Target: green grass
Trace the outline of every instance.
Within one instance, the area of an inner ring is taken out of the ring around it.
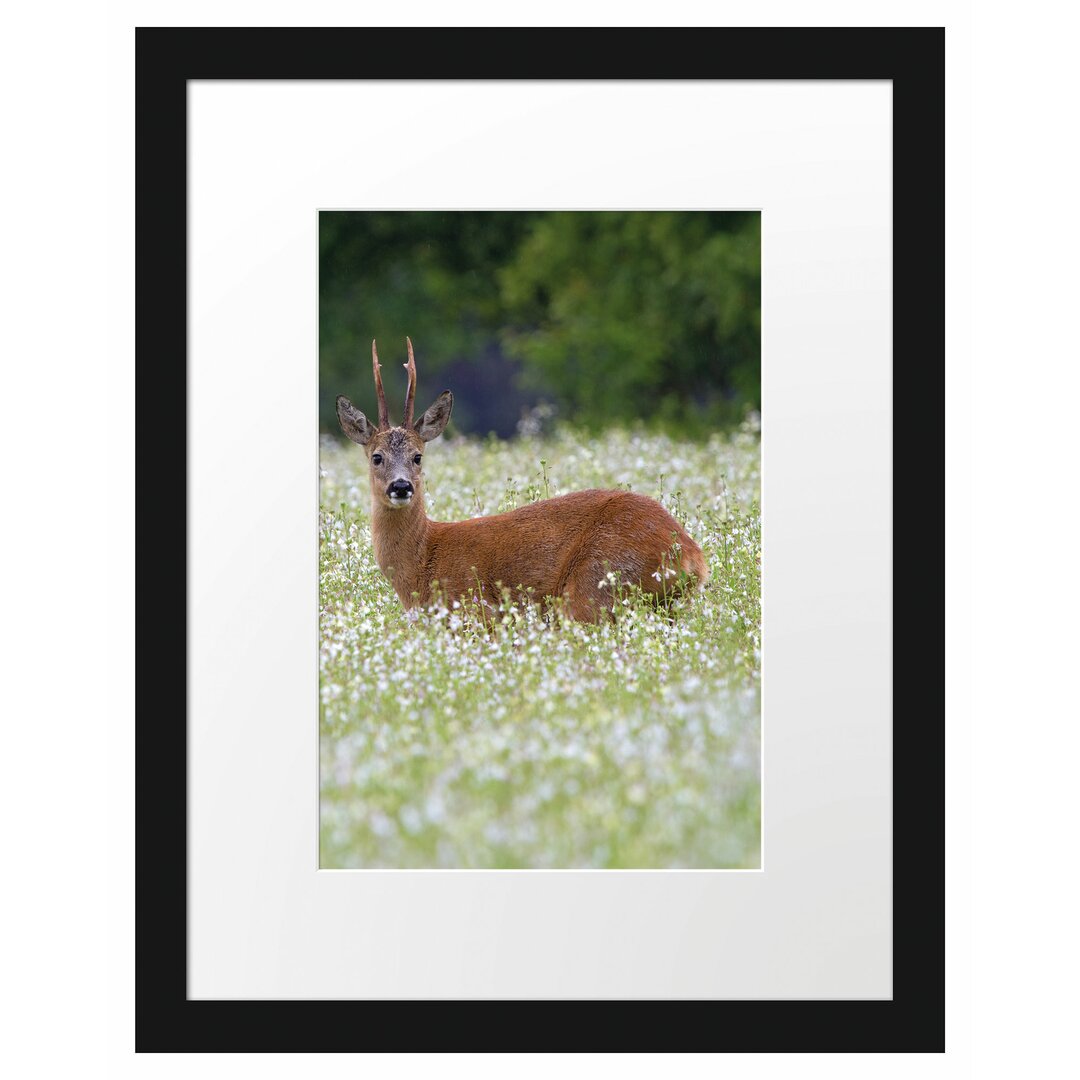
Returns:
[[[626,487],[661,499],[703,548],[711,570],[710,586],[665,615],[625,595],[614,623],[587,626],[507,608],[492,631],[445,605],[407,615],[374,561],[370,535],[367,466],[360,448],[325,440],[321,449],[320,577],[321,759],[321,866],[326,867],[568,868],[757,867],[760,848],[760,587],[759,440],[749,428],[702,443],[616,430],[596,439],[570,430],[514,441],[439,440],[425,457],[428,514],[443,521],[493,513],[539,498],[591,487]]]

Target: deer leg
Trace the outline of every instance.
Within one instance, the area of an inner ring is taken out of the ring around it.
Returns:
[[[567,580],[564,591],[567,614],[576,621],[597,622],[601,617],[610,616],[613,604],[611,584],[606,577],[606,568],[590,559],[575,568]]]

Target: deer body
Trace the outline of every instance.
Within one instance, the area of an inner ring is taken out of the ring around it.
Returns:
[[[390,427],[374,341],[373,362],[381,418],[378,429],[344,397],[338,397],[338,416],[346,435],[367,449],[372,495],[372,536],[376,559],[406,608],[429,603],[437,589],[446,600],[474,598],[498,605],[504,588],[537,601],[546,597],[561,598],[570,617],[594,622],[613,607],[610,570],[622,584],[634,584],[658,598],[669,599],[689,584],[700,587],[709,575],[703,553],[687,532],[657,501],[638,494],[616,490],[587,490],[539,501],[505,513],[455,522],[436,522],[427,517],[424,506],[422,459],[425,443],[441,434],[450,418],[452,395],[446,390],[414,426],[411,409],[415,390],[415,363],[409,341],[409,385],[403,426]]]

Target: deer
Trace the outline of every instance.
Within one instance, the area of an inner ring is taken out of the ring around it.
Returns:
[[[595,622],[611,615],[616,599],[614,586],[635,585],[661,605],[705,585],[709,573],[703,552],[680,523],[656,499],[621,489],[589,489],[544,499],[502,513],[449,522],[431,520],[425,512],[423,463],[427,444],[442,435],[451,417],[454,395],[447,389],[415,420],[416,368],[412,342],[407,336],[407,385],[402,424],[391,425],[375,340],[372,344],[372,362],[379,417],[375,425],[344,394],[336,397],[336,411],[343,433],[366,452],[371,493],[371,534],[376,561],[406,610],[432,603],[437,596],[445,603],[472,601],[488,611],[498,608],[508,589],[517,602],[554,602],[574,621]]]

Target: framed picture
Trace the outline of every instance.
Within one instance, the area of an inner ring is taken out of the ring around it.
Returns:
[[[936,612],[942,587],[936,454],[944,413],[925,404],[944,363],[944,32],[939,30],[158,30],[137,31],[137,330],[139,433],[139,488],[137,796],[137,1046],[139,1050],[944,1050],[943,651]]]

